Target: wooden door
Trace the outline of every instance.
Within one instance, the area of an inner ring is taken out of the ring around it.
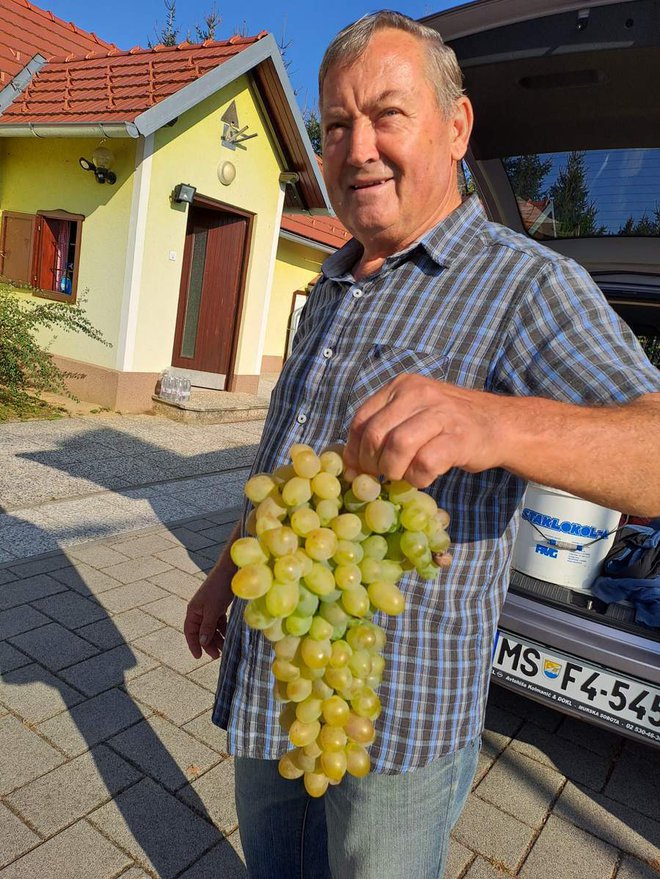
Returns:
[[[225,380],[222,386],[226,388],[231,371],[244,281],[249,224],[248,217],[227,211],[209,209],[193,205],[190,209],[182,267],[182,275],[172,364],[176,367],[223,376]]]

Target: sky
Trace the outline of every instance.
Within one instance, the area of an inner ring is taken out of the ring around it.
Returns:
[[[226,39],[236,32],[254,35],[263,30],[271,32],[280,44],[289,44],[285,56],[289,63],[288,72],[301,109],[314,109],[317,104],[316,76],[324,50],[337,31],[363,15],[381,8],[394,8],[416,19],[460,4],[454,0],[402,0],[392,5],[369,6],[358,0],[269,0],[251,0],[238,6],[217,0],[215,7],[222,20],[215,38]],[[58,17],[75,24],[124,49],[156,42],[156,31],[166,23],[166,12],[163,0],[118,0],[100,5],[79,0],[36,0],[36,5],[49,10]],[[195,24],[201,23],[213,5],[213,0],[179,0],[176,4],[176,20],[180,30],[179,36],[182,41],[188,31],[194,33]]]

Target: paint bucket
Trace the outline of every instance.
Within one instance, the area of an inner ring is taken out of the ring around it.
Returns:
[[[600,572],[601,565],[613,543],[621,514],[559,490],[530,482],[525,493],[519,530],[513,551],[512,568],[534,578],[588,593],[594,580]]]

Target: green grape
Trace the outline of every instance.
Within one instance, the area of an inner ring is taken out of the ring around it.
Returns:
[[[320,761],[322,771],[329,779],[337,782],[341,780],[345,774],[347,769],[347,756],[343,750],[335,750],[331,751],[325,751],[321,754]]]
[[[287,683],[273,678],[273,694],[275,699],[288,704],[289,701],[286,695],[286,689]]]
[[[373,558],[365,557],[359,565],[362,576],[362,582],[368,584],[382,578],[382,562]]]
[[[298,584],[298,604],[294,613],[302,617],[310,617],[315,614],[319,606],[319,597],[301,584]]]
[[[279,721],[281,726],[285,732],[288,732],[291,725],[296,718],[296,704],[288,702],[281,708],[279,715]]]
[[[415,497],[417,489],[405,480],[395,480],[386,484],[386,488],[389,500],[393,503],[397,505],[405,504]]]
[[[333,688],[328,685],[324,679],[321,677],[313,680],[312,690],[312,694],[322,700],[329,698],[334,694]]]
[[[338,516],[340,508],[338,501],[334,499],[326,499],[319,501],[316,505],[316,513],[318,514],[322,528],[330,524],[332,520]]]
[[[322,748],[318,744],[318,740],[317,740],[303,747],[303,753],[308,757],[310,757],[316,760],[319,758],[322,752]]]
[[[287,698],[293,702],[298,703],[306,699],[311,695],[312,689],[312,681],[301,674],[299,678],[287,682],[286,690]],[[296,741],[294,744],[298,744]]]
[[[285,464],[277,468],[273,472],[272,476],[278,487],[284,484],[291,478],[296,475],[294,470],[291,464]]]
[[[431,561],[430,563],[419,567],[416,569],[418,574],[423,580],[430,581],[437,579],[438,573],[441,569],[438,565],[436,565]]]
[[[298,476],[308,479],[312,479],[321,470],[321,464],[317,455],[311,449],[298,451],[295,455],[292,455],[292,464],[295,471]]]
[[[360,534],[362,526],[359,516],[351,513],[344,513],[337,516],[330,524],[330,526],[339,540],[352,541]]]
[[[364,678],[371,672],[371,657],[367,650],[356,650],[354,649],[352,654],[349,658],[348,663],[348,667],[354,678]]]
[[[337,538],[334,532],[328,528],[320,528],[311,532],[306,536],[305,543],[305,550],[310,557],[317,561],[324,561],[330,559],[333,555],[337,548]]]
[[[248,535],[254,537],[257,535],[257,523],[256,510],[252,509],[249,513],[245,525],[245,529]]]
[[[349,738],[353,741],[363,745],[370,744],[374,741],[375,733],[372,721],[368,718],[357,715],[351,711],[349,718],[344,726],[344,728]]]
[[[279,773],[283,778],[291,780],[300,778],[304,775],[304,771],[297,766],[290,755],[289,751],[280,758],[278,765],[278,769]]]
[[[381,709],[381,705],[380,700],[374,691],[368,687],[364,687],[355,694],[351,700],[350,706],[353,712],[359,716],[368,718],[373,721],[380,715]]]
[[[292,762],[305,772],[309,772],[315,769],[317,760],[317,756],[314,755],[307,752],[307,750],[310,746],[308,745],[303,747],[297,748],[290,752]]]
[[[264,551],[258,540],[253,537],[238,538],[232,545],[230,551],[230,555],[233,562],[239,567],[243,567],[248,564],[263,563],[268,560],[268,556]]]
[[[296,705],[296,718],[305,723],[309,723],[313,721],[318,720],[321,715],[322,709],[322,699],[315,697],[310,691],[310,695]]]
[[[329,639],[321,640],[316,640],[310,637],[305,637],[300,646],[301,658],[307,666],[313,669],[318,669],[323,668],[328,664],[331,654],[331,643]]]
[[[388,540],[383,536],[379,534],[373,534],[365,539],[360,546],[361,546],[365,557],[371,558],[381,561],[388,555]]]
[[[267,515],[258,516],[255,512],[255,534],[260,538],[269,530],[279,529],[282,525],[281,520],[273,516]]]
[[[321,725],[318,720],[308,723],[304,723],[297,719],[292,724],[289,730],[289,740],[297,747],[303,747],[310,744],[316,740],[320,731]]]
[[[311,486],[313,493],[319,500],[328,499],[335,499],[340,497],[342,491],[340,482],[338,478],[327,472],[321,471],[311,480]]]
[[[325,752],[344,749],[348,741],[347,736],[344,730],[341,726],[333,725],[327,723],[323,724],[317,741],[321,749]]]
[[[316,595],[320,596],[327,595],[335,590],[335,582],[332,570],[319,562],[314,562],[313,566],[310,572],[303,577],[304,581],[308,589]]]
[[[349,564],[358,564],[364,557],[364,551],[361,544],[352,541],[339,539],[337,548],[332,558],[333,562],[338,565]]]
[[[388,501],[378,499],[368,503],[365,509],[365,521],[371,531],[382,534],[392,530],[396,527],[397,519],[397,511],[395,506]]]
[[[289,450],[289,456],[291,460],[297,455],[302,452],[314,452],[313,448],[310,445],[302,443],[293,443]]]
[[[321,524],[318,513],[310,508],[303,508],[294,511],[290,517],[290,526],[295,533],[300,537],[304,537],[309,533],[319,528]]]
[[[347,666],[338,668],[327,667],[324,674],[325,682],[332,688],[338,692],[349,690],[353,680],[353,676],[350,670]]]
[[[299,476],[295,476],[290,479],[282,486],[281,493],[282,500],[287,507],[299,507],[311,499],[312,495],[312,490],[310,480]]]
[[[302,638],[287,635],[275,645],[273,649],[276,657],[282,659],[293,660],[299,647]]]
[[[405,599],[403,594],[395,584],[387,581],[377,581],[368,585],[368,596],[373,606],[389,615],[397,615],[403,612],[405,608]]]
[[[286,516],[287,512],[286,506],[283,505],[281,497],[279,493],[273,492],[270,496],[265,499],[257,506],[256,511],[257,521],[264,516],[269,516],[281,520]]]
[[[385,538],[387,545],[386,557],[393,561],[400,562],[406,558],[401,549],[400,540],[401,542],[401,533],[397,532],[392,533],[388,533]]]
[[[316,680],[322,679],[324,676],[324,668],[311,668],[300,660],[301,677],[306,679],[313,683]]]
[[[363,586],[357,586],[351,589],[343,591],[341,597],[341,603],[346,612],[353,616],[362,617],[368,613],[370,603],[367,591]]]
[[[314,617],[309,633],[309,635],[312,639],[320,641],[329,640],[332,634],[334,627],[332,624],[319,615]]]
[[[400,514],[400,522],[402,527],[410,531],[424,531],[427,527],[429,523],[429,517],[422,507],[413,502],[404,506]]]
[[[351,564],[339,565],[334,569],[334,579],[339,589],[344,590],[353,588],[361,584],[362,580],[361,570],[357,565]]]
[[[425,534],[422,532],[407,531],[402,534],[400,540],[400,547],[403,554],[411,561],[415,563],[417,558],[421,558],[428,549],[428,541]]]
[[[274,620],[271,624],[262,629],[264,635],[271,643],[277,643],[285,637],[285,633],[282,624],[282,620],[278,618]]]
[[[339,589],[335,589],[323,595],[319,596],[321,602],[330,604],[334,603],[339,599],[341,595],[341,591]]]
[[[403,568],[399,563],[389,559],[383,559],[381,562],[381,578],[384,580],[395,583],[400,579],[403,574]]]
[[[296,611],[284,619],[284,628],[287,633],[296,636],[302,636],[306,634],[311,627],[312,621],[312,616],[299,615]]]
[[[265,600],[266,608],[273,617],[286,617],[296,610],[299,598],[297,582],[291,581],[274,581],[265,596]]]
[[[304,772],[303,779],[304,787],[309,795],[314,798],[318,798],[324,795],[330,782],[324,773],[316,772]]]
[[[352,648],[348,642],[340,639],[332,643],[332,650],[329,662],[329,665],[335,668],[339,668],[347,666],[349,658],[352,654]],[[349,629],[349,634],[353,629]]]
[[[357,513],[365,504],[365,502],[360,500],[356,497],[351,489],[350,489],[344,493],[343,500],[343,506],[348,512]]]
[[[383,674],[385,666],[385,658],[379,653],[375,653],[371,655],[371,675],[374,676],[380,680]]]
[[[376,478],[368,474],[360,474],[353,479],[351,486],[351,490],[353,495],[358,501],[365,502],[373,501],[380,497],[382,487],[380,481]]]
[[[351,650],[363,651],[364,650],[371,650],[376,646],[377,635],[376,631],[378,627],[370,623],[363,622],[363,623],[349,627],[346,638],[346,641]]]
[[[429,545],[429,549],[434,553],[445,553],[449,548],[450,544],[450,540],[449,536],[437,519],[432,519],[425,531]]]
[[[258,598],[248,601],[244,611],[244,618],[247,625],[252,628],[258,630],[264,630],[270,627],[275,622],[275,618],[270,615],[266,609],[263,596]]]
[[[233,576],[231,582],[231,587],[233,592],[237,597],[245,599],[251,599],[258,598],[266,594],[273,581],[271,569],[265,564],[261,563],[256,563],[247,565],[239,569]]]
[[[245,485],[244,491],[249,500],[256,505],[263,501],[276,489],[276,485],[272,477],[268,474],[257,474],[248,479]]]
[[[334,627],[344,625],[348,622],[349,617],[348,615],[337,601],[322,604],[319,609],[319,615],[324,619],[331,623]]]
[[[347,627],[347,623],[343,623],[335,626],[330,640],[333,642],[337,640],[343,639],[346,632]]]
[[[436,518],[439,523],[443,529],[447,528],[450,522],[450,518],[449,514],[446,510],[442,508],[438,508],[436,512]]]
[[[312,569],[313,565],[313,560],[308,557],[303,548],[298,548],[293,554],[298,561],[301,567],[301,576],[305,576]]]
[[[322,712],[325,722],[329,724],[342,727],[347,721],[350,715],[350,708],[347,702],[339,696],[333,695],[322,703]]]
[[[421,508],[429,518],[436,517],[438,510],[435,500],[430,495],[425,492],[418,490],[415,495],[411,503],[413,506]]]
[[[300,670],[297,665],[288,659],[276,657],[271,666],[271,670],[277,681],[290,682],[300,678]]]
[[[301,577],[303,572],[303,567],[298,556],[295,554],[289,554],[276,558],[273,567],[273,571],[275,579],[281,581],[292,581],[297,583]]]
[[[356,742],[351,742],[346,745],[345,751],[347,763],[347,772],[353,776],[360,778],[366,776],[370,770],[370,758],[368,753],[364,747]]]
[[[320,456],[320,461],[322,470],[336,477],[339,477],[343,471],[343,460],[341,456],[337,451],[331,450],[325,450]]]
[[[298,538],[291,528],[283,526],[278,529],[269,530],[262,535],[262,539],[272,555],[278,557],[288,555],[294,553],[298,547]]]

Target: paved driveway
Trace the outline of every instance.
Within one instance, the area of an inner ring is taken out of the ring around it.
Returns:
[[[6,512],[0,514],[0,798],[0,879],[176,879],[236,879],[245,875],[234,807],[232,760],[226,755],[224,733],[211,725],[209,714],[217,677],[216,663],[191,658],[180,631],[185,605],[215,559],[236,518],[236,503],[262,424],[193,428],[148,417],[114,417],[0,426],[0,496]],[[660,873],[660,753],[561,715],[502,690],[492,690],[478,775],[466,809],[455,830],[447,879],[491,879],[517,875],[529,879],[647,879]]]

